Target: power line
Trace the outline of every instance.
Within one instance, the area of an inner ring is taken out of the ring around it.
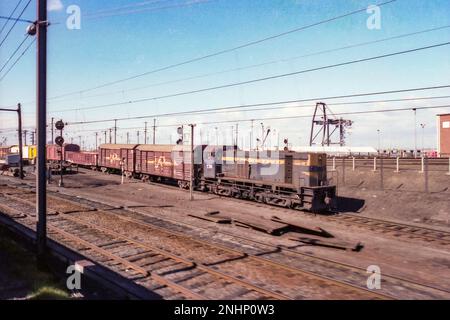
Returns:
[[[16,25],[17,24],[18,20],[16,19],[4,38],[0,43],[0,47],[1,47],[9,36],[12,31]],[[18,19],[20,19],[23,14],[28,7],[32,0],[29,0],[19,15]]]
[[[92,15],[104,13],[109,13],[113,11],[118,11],[126,9],[132,9],[138,7],[142,7],[148,5],[156,4],[160,3],[164,3],[174,1],[172,0],[152,0],[148,1],[144,1],[142,2],[125,5],[118,7],[111,8],[100,10],[98,10],[89,14],[88,12],[87,16]]]
[[[133,9],[123,10],[118,12],[102,13],[96,13],[85,15],[83,19],[90,20],[100,19],[102,18],[119,16],[124,15],[142,13],[142,12],[157,11],[168,9],[180,8],[198,4],[207,3],[214,0],[194,0],[192,1],[188,1],[184,3],[181,3],[163,6],[137,9]],[[166,1],[159,1],[162,2],[168,2]]]
[[[159,72],[171,69],[188,64],[232,52],[258,44],[282,37],[294,33],[298,32],[347,17],[358,13],[365,12],[368,8],[363,8],[337,16],[304,26],[300,27],[264,38],[253,41],[234,47],[226,49],[199,57],[187,60],[179,63],[173,64],[142,73],[129,77],[105,83],[94,87],[72,92],[53,97],[58,98],[91,91],[138,78]],[[396,0],[390,0],[377,4],[378,7],[382,6],[398,1]]]
[[[260,78],[239,82],[231,83],[223,85],[176,93],[166,95],[127,101],[93,106],[89,107],[65,109],[55,111],[60,113],[63,112],[98,109],[125,105],[170,98],[216,90],[228,88],[242,85],[246,85],[266,81],[303,74],[327,69],[345,66],[365,62],[376,60],[399,55],[416,52],[439,47],[450,45],[450,42],[446,42],[433,45],[401,51],[382,55],[340,63],[319,67],[281,74]]]
[[[26,19],[19,18],[15,18],[4,16],[0,16],[0,20],[6,20],[6,22],[10,21],[14,21],[28,23],[34,23],[34,21]]]
[[[224,107],[195,110],[181,112],[149,115],[143,116],[129,117],[110,119],[96,120],[76,122],[68,123],[72,125],[90,124],[94,123],[111,122],[115,120],[121,121],[128,120],[135,120],[151,118],[156,118],[168,116],[191,114],[200,114],[203,112],[210,112],[228,110],[242,109],[254,107],[258,107],[280,105],[294,103],[317,101],[333,100],[347,98],[354,98],[368,96],[373,96],[390,94],[401,93],[408,93],[412,92],[434,90],[450,88],[450,84],[448,85],[433,86],[427,87],[411,88],[396,90],[360,93],[325,97],[316,97],[304,99],[277,101],[272,102],[248,104]]]
[[[20,49],[28,38],[29,36],[30,35],[26,35],[24,38],[24,39],[16,49],[10,56],[6,61],[2,67],[0,69],[0,74],[8,64],[9,62],[15,55]]]
[[[450,98],[450,94],[446,96],[435,96],[431,97],[411,98],[396,99],[378,100],[360,101],[348,102],[332,103],[328,103],[329,106],[336,106],[355,105],[362,104],[383,103],[396,102],[415,101],[419,101],[441,99],[446,99]],[[281,107],[271,107],[261,108],[242,110],[235,110],[213,111],[208,111],[195,113],[194,115],[216,114],[221,113],[229,113],[244,112],[265,111],[269,110],[292,109],[313,107],[315,106],[310,104],[308,105],[301,105]],[[178,116],[187,116],[190,114],[182,114]]]
[[[6,20],[4,24],[0,30],[0,35],[3,32],[7,25],[10,20],[15,20],[11,17],[13,16],[15,12],[18,8],[23,0],[19,0],[17,4],[11,13],[9,17],[1,16],[1,20],[2,19]]]
[[[304,58],[309,57],[355,48],[378,43],[412,36],[445,29],[450,28],[450,24],[445,26],[442,26],[399,35],[381,39],[372,41],[364,42],[337,48],[319,51],[299,56],[284,59],[274,60],[257,64],[250,65],[242,67],[229,69],[216,72],[210,73],[178,79],[148,85],[125,90],[112,91],[104,93],[81,97],[81,99],[85,99],[105,96],[109,96],[112,94],[116,94],[125,92],[136,91],[164,85],[171,84],[214,76],[231,72],[240,71],[260,67],[283,62],[287,62]],[[68,101],[72,101],[74,98],[66,98],[57,102]],[[53,98],[48,100],[54,100]]]
[[[439,106],[410,107],[391,109],[371,110],[348,112],[335,113],[336,116],[350,115],[372,114],[377,113],[397,112],[404,111],[411,111],[415,109],[418,110],[438,109],[443,108],[450,108],[450,105],[441,105]],[[293,116],[271,117],[256,118],[248,119],[232,120],[228,120],[208,122],[198,123],[203,125],[208,124],[232,123],[239,122],[263,121],[264,120],[284,120],[302,118],[310,118],[314,115],[302,115],[300,116]],[[167,125],[171,127],[176,125]]]
[[[30,42],[28,46],[26,48],[21,54],[10,67],[2,77],[1,75],[0,82],[9,74],[9,73],[12,69],[19,61],[31,47],[34,43],[36,40],[36,38],[33,38],[32,42]]]
[[[369,110],[348,112],[335,113],[335,116],[354,115],[374,114],[379,113],[384,113],[397,112],[417,110],[426,110],[437,109],[450,108],[450,105],[441,105],[437,106],[433,106],[411,107],[388,109]],[[266,117],[254,118],[256,117],[241,119],[226,120],[214,121],[200,122],[195,124],[200,125],[222,124],[227,123],[237,123],[257,121],[282,120],[286,120],[306,118],[311,118],[314,116],[312,115],[287,116],[271,117]],[[187,124],[185,123],[175,123],[171,124],[165,124],[158,125],[159,128],[164,127],[177,127]],[[117,130],[125,130],[140,129],[143,127],[132,127],[130,128],[121,128]],[[103,131],[98,129],[94,129],[90,130],[83,130],[84,132],[91,131]],[[82,132],[80,131],[72,131],[75,132]]]

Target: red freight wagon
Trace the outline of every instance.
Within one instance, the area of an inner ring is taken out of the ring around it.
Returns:
[[[96,167],[98,164],[98,154],[94,152],[77,152],[67,151],[66,154],[66,161],[70,163],[76,164],[81,166],[90,167]]]
[[[60,161],[61,157],[61,147],[57,145],[53,144],[51,145],[47,145],[46,149],[47,155],[47,161],[53,162],[58,161]],[[66,152],[80,152],[80,146],[79,146],[75,144],[66,144],[62,146],[63,157],[63,161],[66,161]]]
[[[173,178],[173,162],[172,155],[173,145],[139,145],[136,149],[136,173],[141,174],[143,179],[147,179],[151,176],[155,176],[169,178]]]
[[[173,147],[172,156],[174,164],[174,178],[179,181],[179,186],[188,188],[188,183],[182,183],[190,181],[191,175],[191,146],[177,146],[179,145]],[[204,145],[194,146],[194,180],[198,179],[198,173],[202,170],[203,162],[203,153],[206,146]]]
[[[102,169],[102,171],[106,171],[109,169],[117,170],[121,170],[121,161],[124,160],[124,171],[130,174],[135,172],[136,149],[139,145],[123,144],[102,144],[99,149],[99,159],[98,164]]]

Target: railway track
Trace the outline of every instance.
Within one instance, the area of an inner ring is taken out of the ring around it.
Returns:
[[[411,240],[418,240],[421,242],[432,243],[446,246],[450,245],[450,232],[441,230],[391,221],[368,217],[347,213],[344,214],[336,212],[332,215],[320,215],[298,210],[300,212],[306,215],[313,216],[320,220],[337,222],[346,226],[354,226],[360,228],[365,228],[374,231],[379,231],[384,234],[387,234],[395,238],[399,238]],[[268,204],[262,204],[255,202],[252,203],[257,207],[268,207],[274,210],[281,210],[285,212],[292,212],[293,209],[285,209],[285,208]],[[175,190],[180,190],[179,188],[161,184],[149,182],[149,184],[160,187]],[[251,203],[250,201],[229,197],[224,197],[227,199],[238,202]],[[221,196],[216,195],[220,198]]]
[[[306,299],[310,298],[341,299],[390,299],[390,296],[374,292],[296,268],[277,263],[255,255],[249,255],[240,251],[212,244],[206,241],[196,240],[179,233],[152,226],[132,219],[100,210],[92,210],[73,212],[73,204],[69,203],[70,213],[56,213],[49,221],[50,229],[63,237],[88,248],[100,256],[105,257],[130,269],[144,278],[149,277],[155,281],[185,295],[189,298],[238,299]],[[13,195],[2,193],[10,202],[28,206],[32,212],[34,203],[26,198],[33,195],[29,193]],[[160,257],[157,263],[166,262],[163,266],[155,267],[154,262],[150,266],[141,263],[148,255]],[[189,286],[184,285],[180,286],[180,281],[195,282]],[[49,200],[49,209],[54,210],[52,204],[53,200]],[[198,282],[206,282],[206,290]],[[133,237],[127,236],[132,231]],[[151,234],[151,238],[143,236]],[[116,222],[122,219],[122,223]]]
[[[325,218],[345,224],[347,226],[356,226],[371,229],[369,230],[379,231],[393,235],[395,237],[405,237],[409,239],[420,240],[429,243],[434,243],[445,246],[450,245],[450,232],[447,232],[431,228],[421,227],[385,220],[354,215],[355,214],[341,214],[327,217]]]
[[[90,227],[98,227],[99,222],[98,215],[111,215],[116,219],[120,219],[128,224],[133,225],[133,229],[142,228],[142,232],[155,234],[157,238],[163,238],[167,248],[167,236],[171,239],[170,250],[179,254],[180,250],[186,250],[186,243],[194,244],[191,250],[195,252],[203,252],[195,257],[190,257],[189,261],[203,259],[213,245],[220,254],[219,264],[228,259],[231,263],[245,261],[245,268],[250,267],[252,263],[256,264],[251,267],[256,268],[262,263],[271,267],[274,271],[278,269],[283,272],[294,273],[315,277],[319,273],[322,280],[335,283],[339,286],[346,285],[358,289],[358,285],[364,285],[367,278],[366,270],[353,266],[326,259],[316,257],[286,248],[281,248],[230,234],[227,235],[235,238],[236,245],[230,248],[230,243],[219,243],[219,245],[211,243],[211,239],[206,241],[186,235],[199,234],[197,225],[189,225],[183,221],[185,228],[181,228],[178,221],[161,220],[156,217],[149,218],[133,211],[121,209],[115,209],[97,202],[66,195],[57,194],[57,198],[63,198],[69,202],[69,206],[75,206],[81,203],[85,206],[85,211],[81,211],[85,217],[86,212],[96,215],[96,219],[87,222]],[[449,298],[450,291],[404,279],[384,275],[380,298],[411,298],[430,299]],[[92,207],[101,207],[108,210],[93,212]],[[216,261],[207,261],[203,264],[214,266]],[[311,297],[309,294],[307,297],[302,296],[292,297],[298,299]],[[346,279],[344,283],[335,279]],[[179,244],[174,246],[174,241]],[[73,203],[74,198],[77,202]]]

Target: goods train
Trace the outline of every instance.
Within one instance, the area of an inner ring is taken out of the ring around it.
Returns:
[[[78,145],[68,144],[62,147],[51,145],[47,146],[47,160],[51,163],[59,162],[61,158],[66,163],[101,171],[107,173],[122,173],[130,178],[138,178],[145,182],[152,181],[177,185],[181,188],[189,189],[191,181],[191,168],[193,168],[192,176],[193,186],[196,190],[213,193],[218,195],[250,200],[290,208],[319,212],[331,210],[335,206],[336,198],[336,186],[328,184],[326,164],[326,154],[318,153],[303,153],[291,151],[244,151],[232,146],[213,146],[199,145],[194,147],[194,152],[192,156],[190,147],[175,145],[106,144],[101,145],[97,152],[82,152]],[[195,162],[192,167],[191,157]]]

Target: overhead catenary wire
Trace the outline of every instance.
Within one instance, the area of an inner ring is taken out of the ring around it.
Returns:
[[[356,111],[345,112],[335,113],[335,116],[354,115],[374,114],[379,113],[402,112],[407,111],[418,110],[422,110],[441,109],[450,108],[450,105],[446,105],[430,106],[421,106],[398,108],[370,110]],[[200,125],[224,124],[229,123],[240,123],[256,121],[269,121],[278,120],[276,121],[286,120],[306,118],[311,118],[314,116],[311,114],[307,115],[290,116],[265,117],[257,117],[238,119],[211,121],[198,122],[195,124]],[[189,122],[176,122],[178,123],[166,124],[162,124],[158,125],[158,128],[166,128],[179,127],[187,124]],[[109,127],[105,129],[91,129],[79,131],[72,131],[75,132],[92,132],[109,130]],[[134,127],[120,128],[117,130],[124,130],[141,129],[144,127],[140,126],[141,127]]]
[[[191,0],[186,2],[156,7],[123,10],[116,12],[98,13],[88,14],[84,16],[84,19],[89,20],[94,20],[103,18],[119,16],[126,15],[142,13],[142,12],[157,11],[169,9],[181,8],[210,2],[215,0]],[[165,1],[160,1],[163,2]]]
[[[426,87],[421,87],[401,89],[385,91],[379,91],[341,95],[329,96],[315,97],[302,99],[278,101],[256,103],[252,104],[245,104],[223,107],[202,109],[198,110],[192,110],[188,111],[149,115],[129,117],[124,117],[120,118],[95,120],[75,122],[68,122],[72,125],[111,122],[115,120],[119,121],[130,120],[135,120],[153,118],[157,118],[166,116],[189,115],[201,114],[203,112],[214,112],[228,110],[244,109],[254,107],[272,106],[285,104],[318,101],[334,100],[348,98],[355,98],[369,96],[375,96],[400,93],[408,93],[422,91],[436,90],[450,88],[450,84],[446,85],[438,85]]]
[[[1,73],[11,60],[16,54],[20,49],[26,41],[28,39],[29,35],[26,35],[23,40],[15,50],[5,62],[1,68],[0,69],[0,75]]]
[[[4,79],[10,72],[14,67],[20,60],[28,51],[35,42],[36,40],[36,38],[34,38],[29,44],[26,48],[21,54],[8,69],[3,75],[0,75],[0,82],[4,80]]]
[[[59,110],[54,110],[51,112],[56,112],[60,113],[64,112],[99,109],[134,104],[143,102],[152,101],[171,98],[222,89],[272,80],[318,71],[350,65],[365,62],[401,55],[421,51],[450,45],[450,42],[441,43],[392,53],[354,60],[319,67],[307,69],[260,78],[226,84],[217,86],[198,89],[189,91],[181,92],[159,96],[126,101],[78,108],[71,108]]]
[[[9,36],[16,25],[18,21],[17,19],[16,19],[11,27],[8,31],[3,39],[0,43],[0,49],[5,42]],[[32,0],[28,0],[28,1],[25,6],[22,10],[18,17],[18,19],[20,19],[25,11],[28,7],[30,4]]]
[[[22,2],[24,0],[19,0],[18,2],[9,16],[10,17],[2,16],[1,15],[0,19],[5,20],[6,20],[1,29],[0,30],[0,35],[1,35],[9,22],[10,21],[14,21],[14,17],[13,19],[12,17]]]
[[[308,57],[311,57],[324,54],[336,52],[348,49],[356,48],[373,44],[409,37],[416,35],[442,30],[450,28],[450,25],[446,25],[413,32],[385,38],[376,40],[358,43],[341,47],[318,51],[294,57],[275,60],[273,60],[261,63],[235,68],[209,73],[171,80],[152,84],[133,88],[111,91],[103,93],[85,96],[80,96],[81,99],[95,98],[105,96],[109,96],[113,94],[122,94],[125,92],[137,91],[165,85],[178,83],[197,79],[206,78],[212,76],[233,72],[246,70],[254,68],[266,66],[279,63],[288,62]],[[55,102],[71,101],[75,98],[66,98],[63,100],[56,98],[51,98],[47,100],[59,100]]]
[[[34,21],[28,19],[16,18],[4,16],[0,15],[0,20],[13,21],[28,23],[34,23]]]
[[[96,86],[63,94],[53,97],[54,98],[58,98],[93,91],[102,88],[121,83],[135,79],[152,74],[171,69],[192,63],[218,56],[262,43],[302,31],[321,25],[341,19],[360,13],[366,12],[367,8],[365,6],[364,8],[349,12],[341,15],[326,19],[307,25],[303,26],[280,33],[260,39],[245,43],[237,46],[212,53],[173,64],[158,68],[145,72],[128,77],[112,81]],[[397,1],[398,0],[391,0],[375,4],[380,7],[384,6]]]

